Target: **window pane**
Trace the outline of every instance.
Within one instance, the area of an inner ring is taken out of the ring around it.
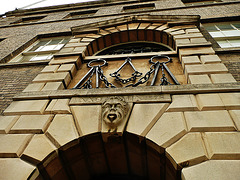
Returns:
[[[233,23],[232,25],[237,28],[240,29],[240,23]]]
[[[204,26],[206,30],[210,32],[217,31],[219,30],[213,25],[211,26]]]
[[[46,45],[48,46],[40,47],[36,50],[34,51],[50,51],[55,49],[56,45]]]
[[[48,45],[55,45],[59,43],[61,43],[59,42],[63,39],[55,39],[51,41]]]
[[[218,24],[217,27],[221,30],[228,30],[235,29],[229,24]]]
[[[209,32],[210,34],[213,38],[216,37],[224,37],[224,36],[220,31],[218,32]]]
[[[56,46],[55,49],[56,50],[60,50],[64,45],[65,44],[60,44]]]
[[[234,47],[240,47],[240,39],[237,39],[233,40],[229,40],[229,43]]]
[[[232,30],[228,31],[222,31],[222,32],[226,37],[239,36],[240,36],[240,31],[238,30]]]
[[[52,55],[38,55],[30,59],[30,61],[34,61],[47,60],[52,58]]]
[[[18,61],[21,62],[27,62],[32,58],[35,56],[24,56]]]
[[[227,48],[232,47],[231,44],[229,44],[226,40],[224,41],[217,41],[217,42],[220,46],[222,48]]]

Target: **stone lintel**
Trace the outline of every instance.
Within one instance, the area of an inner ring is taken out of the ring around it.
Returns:
[[[224,84],[192,84],[182,85],[160,86],[155,86],[151,87],[149,86],[145,87],[129,88],[124,88],[102,89],[104,88],[98,89],[85,90],[83,89],[80,90],[78,89],[60,90],[56,91],[31,92],[23,92],[14,97],[13,100],[47,99],[51,98],[51,99],[79,97],[100,96],[107,96],[111,95],[112,96],[116,95],[116,96],[120,95],[124,96],[133,95],[145,95],[168,94],[189,94],[194,93],[194,94],[198,93],[198,94],[202,93],[215,92],[217,93],[222,92],[236,92],[240,91],[240,83],[228,83]]]
[[[171,102],[171,99],[170,94],[161,94],[157,95],[139,95],[123,96],[123,97],[127,102],[144,103],[149,102],[147,103],[154,102]],[[93,96],[91,97],[73,97],[70,102],[69,105],[74,105],[91,104],[102,104],[105,100],[105,99],[109,97],[110,96]]]

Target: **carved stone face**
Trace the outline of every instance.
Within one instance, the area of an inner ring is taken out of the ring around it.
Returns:
[[[128,105],[122,98],[118,97],[111,97],[104,102],[102,106],[102,112],[103,121],[108,125],[110,129],[115,129],[121,122],[125,116],[128,110]]]

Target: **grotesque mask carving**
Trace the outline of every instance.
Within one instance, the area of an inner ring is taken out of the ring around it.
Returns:
[[[117,128],[121,123],[124,119],[128,111],[129,107],[128,103],[123,100],[125,99],[118,97],[114,96],[116,97],[111,97],[104,102],[102,106],[102,118],[104,122],[108,127],[110,129],[116,130]]]

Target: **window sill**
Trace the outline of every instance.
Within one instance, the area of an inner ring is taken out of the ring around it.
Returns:
[[[220,53],[233,52],[240,52],[240,47],[237,47],[233,48],[214,48],[214,49],[216,53]]]
[[[41,61],[27,62],[20,62],[8,63],[0,64],[0,68],[11,67],[28,66],[34,65],[32,66],[37,65],[44,65],[49,63],[51,61],[49,60],[43,60],[45,61]]]

